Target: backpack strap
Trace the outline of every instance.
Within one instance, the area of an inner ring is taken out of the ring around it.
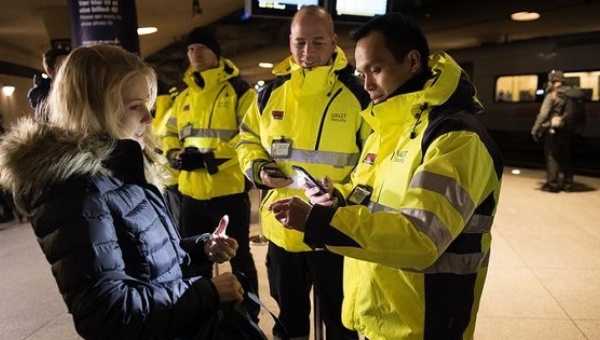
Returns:
[[[233,274],[235,275],[242,286],[244,290],[245,294],[244,295],[267,311],[271,316],[281,332],[284,333],[278,335],[281,339],[286,340],[290,340],[290,337],[285,326],[273,312],[269,310],[265,303],[258,297],[244,273],[240,272],[234,272]]]

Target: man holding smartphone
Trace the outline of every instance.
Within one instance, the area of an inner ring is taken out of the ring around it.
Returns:
[[[451,56],[443,52],[430,53],[426,38],[415,20],[401,13],[390,13],[371,20],[354,32],[357,69],[365,78],[365,88],[374,102],[362,115],[375,129],[366,142],[360,162],[353,172],[351,183],[336,186],[336,201],[330,193],[315,197],[315,188],[306,190],[313,207],[297,197],[279,200],[269,207],[277,218],[288,227],[304,233],[304,242],[314,248],[324,248],[345,256],[343,323],[370,339],[420,340],[427,339],[473,339],[478,308],[487,273],[491,246],[491,230],[500,194],[503,165],[501,152],[476,115],[482,111],[474,84]]]
[[[324,8],[316,6],[307,6],[301,8],[293,17],[289,39],[291,55],[274,68],[273,73],[278,77],[260,92],[259,97],[246,114],[241,127],[241,140],[237,147],[240,163],[246,175],[257,187],[268,191],[261,206],[261,223],[263,235],[270,241],[267,256],[267,267],[271,294],[278,304],[280,311],[279,318],[286,326],[291,339],[308,339],[310,328],[309,319],[311,286],[316,291],[326,327],[326,339],[357,339],[357,334],[347,329],[341,324],[342,282],[343,258],[324,249],[313,250],[302,242],[302,233],[284,228],[266,208],[274,200],[295,196],[305,197],[291,166],[300,165],[317,178],[327,174],[336,182],[343,182],[348,178],[358,159],[363,141],[371,131],[360,116],[360,112],[368,103],[369,99],[359,79],[354,76],[354,68],[349,64],[343,51],[338,47],[332,19]],[[273,332],[276,339],[282,336],[276,325]]]

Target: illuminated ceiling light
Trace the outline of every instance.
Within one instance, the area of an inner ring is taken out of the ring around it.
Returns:
[[[12,96],[15,90],[15,86],[3,86],[2,89],[2,93],[6,96]]]
[[[514,175],[520,175],[521,173],[522,172],[518,169],[514,169],[510,172]]]
[[[257,80],[257,85],[262,86],[260,87],[264,86],[265,82],[264,80],[259,80],[258,82]]]
[[[268,69],[273,68],[273,64],[268,62],[259,62],[258,66],[262,68],[264,68]]]
[[[42,78],[47,79],[49,79],[49,77],[46,73],[42,73]]]
[[[142,35],[147,35],[155,33],[159,30],[158,29],[157,27],[141,27],[137,29],[137,34],[141,36]]]
[[[536,12],[517,12],[512,14],[511,15],[511,19],[515,21],[529,21],[536,20],[540,18],[540,14]]]

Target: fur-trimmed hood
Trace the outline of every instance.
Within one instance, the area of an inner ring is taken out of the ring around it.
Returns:
[[[2,139],[0,143],[0,185],[7,190],[12,191],[15,195],[23,197],[27,200],[34,200],[46,190],[70,178],[85,175],[109,175],[112,171],[107,167],[107,162],[115,146],[115,141],[104,137],[96,136],[83,136],[82,134],[38,123],[28,118],[19,121]]]

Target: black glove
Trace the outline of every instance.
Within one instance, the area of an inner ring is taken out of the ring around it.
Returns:
[[[218,166],[215,157],[214,152],[203,153],[204,161],[204,163],[210,175],[215,175],[218,171]]]
[[[198,169],[205,167],[203,154],[195,147],[186,147],[184,152],[180,154],[179,158],[180,165],[179,169],[181,170],[190,171]]]

